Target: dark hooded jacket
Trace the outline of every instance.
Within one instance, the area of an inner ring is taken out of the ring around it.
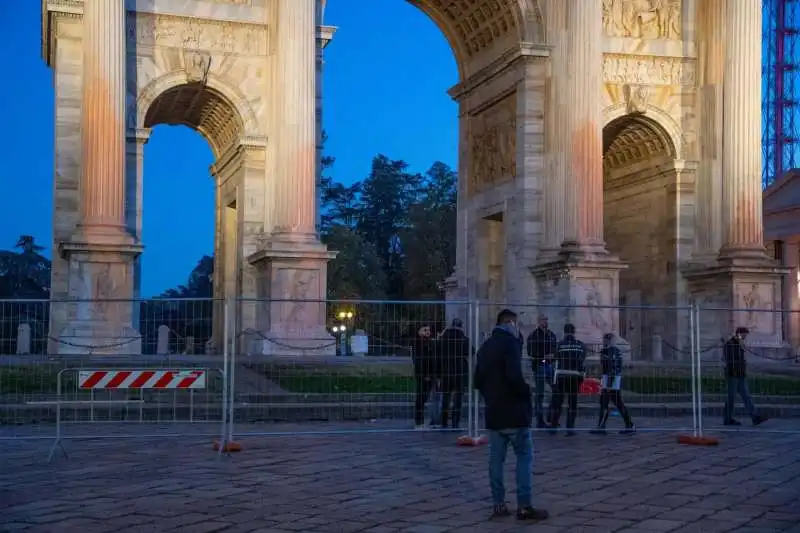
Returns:
[[[529,427],[532,419],[531,391],[523,376],[521,356],[522,344],[516,333],[503,326],[497,326],[478,352],[475,379],[476,388],[481,392],[485,402],[486,427],[491,430],[497,430]]]

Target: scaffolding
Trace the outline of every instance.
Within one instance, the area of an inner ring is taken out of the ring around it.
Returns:
[[[783,173],[798,166],[800,156],[797,152],[800,139],[800,109],[798,102],[800,95],[800,0],[763,0],[762,113],[763,151],[763,164],[762,181],[765,188],[782,177]]]

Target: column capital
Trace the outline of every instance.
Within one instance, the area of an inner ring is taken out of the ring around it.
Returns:
[[[146,144],[151,136],[152,132],[152,128],[139,128],[135,129],[132,129],[127,132],[126,138],[128,142],[134,142],[138,144],[142,145]]]

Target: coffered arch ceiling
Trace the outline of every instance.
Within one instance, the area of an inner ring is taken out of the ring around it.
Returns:
[[[498,55],[510,45],[523,41],[541,41],[541,17],[538,6],[538,0],[406,0],[431,18],[444,34],[454,53],[461,77],[467,76],[467,67],[472,59],[483,52],[496,47]]]

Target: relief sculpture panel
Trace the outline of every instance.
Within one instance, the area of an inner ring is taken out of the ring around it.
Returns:
[[[516,175],[516,94],[512,94],[471,118],[469,125],[469,169],[468,194],[470,195],[494,185],[513,179]]]
[[[603,26],[606,34],[612,37],[651,39],[681,39],[681,0],[602,0],[603,12]]]

